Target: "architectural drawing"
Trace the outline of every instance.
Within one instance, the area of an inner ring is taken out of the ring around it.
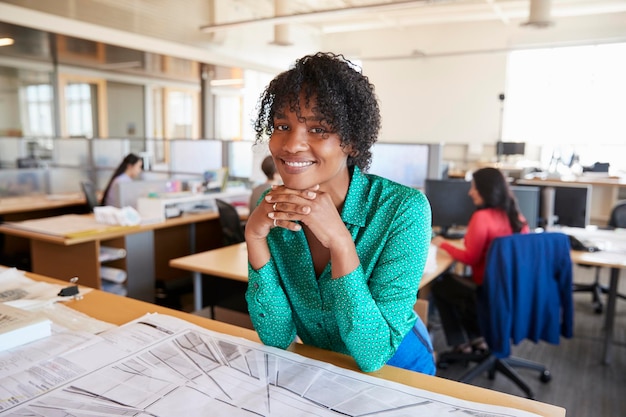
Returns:
[[[102,335],[105,341],[64,356],[62,361],[72,361],[72,370],[83,369],[82,375],[70,378],[47,393],[37,396],[0,414],[10,416],[42,415],[87,416],[99,415],[120,416],[347,416],[414,416],[418,415],[479,416],[528,416],[535,415],[517,410],[468,402],[395,383],[302,357],[294,353],[264,346],[257,343],[210,331],[168,316],[152,315]]]

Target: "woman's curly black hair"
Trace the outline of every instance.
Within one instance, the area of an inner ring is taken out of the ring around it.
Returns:
[[[372,155],[370,149],[377,139],[381,123],[380,113],[377,98],[374,92],[374,87],[364,75],[357,70],[356,66],[342,55],[319,52],[313,55],[304,56],[296,61],[293,68],[280,74],[272,80],[259,99],[257,118],[254,123],[257,144],[270,137],[274,129],[274,115],[287,107],[301,117],[299,101],[302,94],[307,106],[313,101],[317,111],[322,118],[340,137],[342,147],[350,146],[351,150],[347,163],[349,167],[355,165],[364,171],[369,167]]]

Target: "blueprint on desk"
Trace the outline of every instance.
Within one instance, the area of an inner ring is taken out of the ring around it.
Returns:
[[[10,416],[40,415],[91,416],[97,415],[118,416],[381,416],[436,415],[498,417],[503,416],[536,416],[519,410],[470,402],[422,390],[341,368],[322,362],[239,338],[210,331],[171,316],[152,314],[101,334],[99,341],[71,351],[52,360],[32,365],[20,375],[4,380],[0,389],[0,414]]]

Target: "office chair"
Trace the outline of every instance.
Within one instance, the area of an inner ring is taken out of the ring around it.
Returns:
[[[481,331],[491,351],[462,377],[459,381],[467,383],[486,371],[492,380],[498,371],[510,379],[532,399],[535,394],[514,368],[520,367],[538,371],[540,381],[547,383],[552,379],[549,370],[542,364],[511,356],[511,343],[516,344],[527,338],[535,343],[541,340],[558,345],[561,335],[568,338],[573,336],[572,266],[568,236],[561,233],[533,233],[529,234],[516,234],[495,239],[488,252],[484,283],[478,292],[478,314]]]
[[[594,282],[590,284],[586,284],[574,283],[573,288],[574,292],[592,292],[592,302],[594,310],[597,314],[601,314],[603,310],[604,305],[600,294],[606,294],[610,291],[608,287],[600,283],[600,274],[602,267],[595,267],[595,273]],[[616,203],[611,212],[608,224],[608,227],[612,229],[617,228],[626,228],[626,200],[623,200]],[[626,295],[618,293],[618,297],[626,300]]]
[[[218,208],[220,224],[223,236],[223,242],[224,246],[240,243],[245,241],[244,232],[241,223],[240,216],[235,207],[229,203],[219,199],[215,199]]]
[[[89,211],[93,213],[94,207],[99,206],[99,204],[94,184],[90,181],[81,181],[81,188],[85,197]]]
[[[242,313],[248,313],[247,304],[245,297],[245,292],[247,288],[247,282],[241,282],[219,277],[204,275],[206,285],[203,286],[203,300],[205,300],[205,305],[209,306],[212,319],[221,320],[221,317],[216,317],[216,312],[215,307],[222,307],[220,311],[231,310]],[[229,203],[220,199],[215,199],[219,214],[219,218],[223,239],[223,246],[226,246],[245,242],[244,230],[241,224],[240,216],[235,207]]]

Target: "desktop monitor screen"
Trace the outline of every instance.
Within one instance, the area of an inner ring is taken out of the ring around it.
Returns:
[[[466,226],[469,222],[471,216],[475,210],[475,206],[468,194],[469,190],[471,186],[471,182],[462,180],[446,179],[427,179],[425,182],[425,193],[430,203],[432,212],[432,226],[441,228],[441,234],[446,235],[449,228],[456,226]]]
[[[419,188],[423,187],[425,179],[427,175],[429,159],[429,146],[424,144],[379,143],[375,143],[372,148],[372,162],[368,172],[391,180],[410,187]]]
[[[583,228],[589,225],[590,207],[590,194],[591,186],[575,187],[560,187],[555,187],[554,200],[554,214],[556,217],[556,223],[562,226],[579,227]]]
[[[253,165],[254,161],[253,150],[253,142],[249,141],[232,141],[227,143],[229,176],[239,178],[251,178],[253,173]]]
[[[510,188],[514,195],[518,203],[518,206],[523,216],[524,216],[531,231],[538,227],[539,216],[540,212],[540,187],[532,186],[511,186]]]
[[[497,142],[497,155],[525,155],[525,142]]]

